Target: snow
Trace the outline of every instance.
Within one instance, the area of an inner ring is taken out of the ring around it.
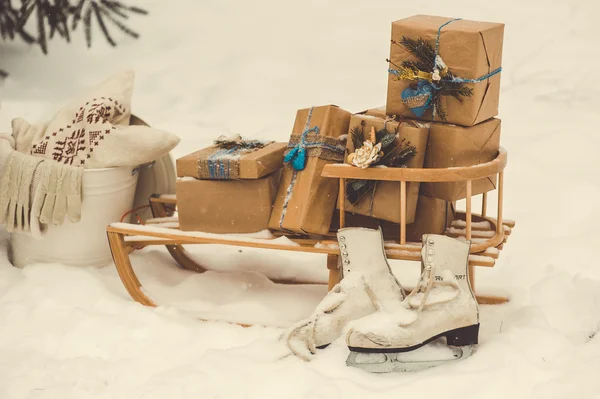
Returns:
[[[177,398],[387,398],[395,396],[465,398],[531,398],[600,397],[600,339],[595,335],[600,327],[600,269],[597,259],[600,187],[598,179],[600,137],[594,129],[600,104],[600,80],[588,77],[597,57],[594,19],[600,9],[597,2],[581,0],[531,1],[504,0],[484,4],[471,0],[417,2],[317,1],[294,3],[273,0],[160,2],[131,0],[149,10],[150,15],[130,18],[131,27],[142,34],[138,41],[123,38],[118,49],[109,48],[96,34],[93,49],[85,49],[82,31],[76,32],[72,45],[51,42],[49,56],[20,43],[0,44],[0,67],[11,73],[0,89],[0,131],[9,131],[11,118],[21,116],[33,122],[50,118],[60,105],[125,67],[135,69],[134,113],[152,125],[178,134],[183,139],[173,153],[175,159],[209,144],[218,136],[239,133],[246,137],[287,141],[298,108],[334,103],[355,113],[385,103],[390,21],[414,14],[423,13],[506,22],[501,93],[502,145],[508,151],[503,212],[517,223],[494,268],[477,268],[477,289],[487,293],[510,293],[511,303],[501,306],[481,306],[480,346],[470,359],[414,374],[372,375],[346,366],[347,349],[341,337],[308,364],[290,355],[279,338],[284,328],[310,315],[325,294],[327,273],[325,255],[206,245],[186,248],[211,271],[200,275],[179,269],[164,248],[150,247],[132,254],[132,263],[144,287],[162,306],[148,309],[130,300],[112,265],[94,270],[47,263],[16,270],[5,260],[0,261],[0,399]],[[419,273],[418,263],[390,262],[403,285],[414,286]],[[197,319],[215,316],[221,320],[253,321],[277,327],[242,327],[223,322],[204,322]],[[265,277],[309,282],[301,285],[274,284]],[[8,236],[2,230],[0,256],[6,260]],[[496,195],[488,196],[489,210],[496,209]],[[479,209],[480,198],[474,198],[473,209]]]

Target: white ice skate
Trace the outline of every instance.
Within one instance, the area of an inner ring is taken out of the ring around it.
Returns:
[[[296,355],[307,361],[316,353],[316,349],[322,349],[339,337],[347,323],[375,312],[387,303],[400,303],[405,297],[405,293],[398,281],[392,273],[384,252],[384,243],[381,229],[376,230],[356,227],[340,229],[337,234],[338,242],[341,254],[340,258],[342,263],[342,279],[327,295],[309,318],[298,323],[286,332],[288,346]]]
[[[479,319],[478,304],[469,282],[468,269],[468,257],[471,243],[440,235],[427,235],[423,237],[422,258],[422,273],[416,288],[401,302],[397,302],[394,308],[386,307],[353,323],[346,337],[347,344],[351,352],[347,360],[347,365],[361,368],[370,372],[415,371],[435,366],[470,356],[478,341]],[[440,345],[436,340],[446,337],[446,346]],[[437,342],[424,346],[433,341]]]

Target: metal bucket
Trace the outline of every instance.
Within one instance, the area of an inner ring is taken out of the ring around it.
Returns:
[[[81,220],[77,223],[72,223],[67,220],[60,226],[49,225],[44,237],[37,239],[28,234],[17,232],[11,234],[9,255],[11,263],[15,266],[20,268],[33,263],[59,263],[69,265],[89,267],[100,267],[112,262],[112,257],[106,236],[106,227],[113,222],[118,222],[125,213],[132,209],[139,175],[137,168],[127,167],[92,169],[84,169],[82,184],[82,199]],[[130,218],[125,218],[123,222],[128,222]]]

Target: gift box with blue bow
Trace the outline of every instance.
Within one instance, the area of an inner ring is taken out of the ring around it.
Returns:
[[[472,126],[498,115],[504,24],[426,15],[417,15],[393,22],[390,55],[388,62],[388,87],[386,109],[387,114],[430,121],[451,123],[463,126]]]
[[[351,113],[333,105],[325,105],[298,110],[295,122],[284,158],[284,165],[277,195],[269,223],[269,228],[291,233],[324,235],[328,233],[335,208],[338,192],[338,182],[334,179],[320,177],[324,166],[331,163],[343,163],[346,147],[346,135],[348,131]]]

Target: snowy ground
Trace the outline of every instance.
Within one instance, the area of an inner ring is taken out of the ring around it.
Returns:
[[[596,254],[600,243],[598,201],[600,196],[597,123],[600,84],[593,69],[598,60],[594,19],[600,8],[595,0],[506,0],[483,3],[479,0],[414,2],[353,0],[326,2],[180,0],[167,2],[137,0],[151,12],[147,17],[133,17],[132,26],[143,34],[139,41],[123,40],[116,50],[97,40],[93,50],[86,50],[81,40],[69,46],[53,42],[49,56],[19,44],[0,44],[0,67],[12,73],[0,90],[0,130],[8,130],[13,116],[36,120],[51,116],[62,103],[126,67],[137,71],[134,111],[151,124],[179,134],[183,139],[173,153],[176,158],[210,142],[217,135],[237,132],[251,137],[287,140],[297,108],[334,103],[353,112],[384,104],[390,21],[421,13],[506,22],[500,115],[503,120],[502,145],[510,152],[506,178],[505,215],[518,223],[495,268],[478,272],[483,291],[511,293],[510,305],[483,308],[479,352],[463,363],[409,375],[371,375],[345,367],[346,348],[340,339],[309,364],[288,356],[277,340],[282,329],[257,327],[246,329],[223,323],[203,323],[192,317],[199,312],[224,318],[242,316],[250,320],[283,327],[308,315],[326,291],[324,285],[278,286],[264,276],[286,276],[324,283],[326,274],[324,258],[244,249],[207,247],[193,251],[215,270],[198,276],[178,269],[164,250],[137,252],[132,259],[143,284],[167,306],[156,309],[143,308],[128,297],[111,265],[99,270],[53,265],[34,265],[21,270],[0,261],[0,399],[173,398],[335,398],[368,397],[529,398],[600,397],[600,340],[592,337],[600,326],[600,270]],[[393,263],[404,284],[415,280],[415,267]],[[7,237],[3,232],[0,258],[6,259]]]

